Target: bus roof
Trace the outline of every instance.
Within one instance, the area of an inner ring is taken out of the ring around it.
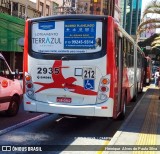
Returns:
[[[56,15],[43,17],[33,18],[27,20],[32,21],[34,22],[43,20],[43,21],[47,20],[51,20],[56,19],[54,20],[59,19],[59,20],[64,19],[78,19],[79,18],[84,19],[88,19],[88,18],[92,20],[94,19],[95,20],[102,20],[103,19],[104,20],[108,17],[110,16],[102,15],[86,15],[82,14],[84,15],[80,14],[76,14],[72,15]]]

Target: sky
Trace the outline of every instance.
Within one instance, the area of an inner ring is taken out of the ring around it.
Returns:
[[[142,0],[142,13],[145,7],[151,0]]]
[[[142,0],[142,12],[143,12],[147,4],[148,6],[148,2],[149,3],[153,0]]]

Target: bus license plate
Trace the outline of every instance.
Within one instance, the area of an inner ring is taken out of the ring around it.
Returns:
[[[95,68],[91,67],[92,68],[83,68],[83,79],[95,79],[96,72]]]
[[[72,99],[71,98],[61,97],[57,97],[57,102],[64,103],[71,103],[72,101]]]

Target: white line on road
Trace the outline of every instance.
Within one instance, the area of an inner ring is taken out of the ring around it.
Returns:
[[[0,130],[0,135],[2,135],[16,129],[31,123],[32,122],[38,120],[47,116],[48,116],[50,115],[46,113],[35,117],[22,122],[7,128],[6,129]]]

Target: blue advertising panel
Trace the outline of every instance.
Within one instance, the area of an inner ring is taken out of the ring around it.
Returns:
[[[94,21],[65,21],[64,24],[64,49],[95,49],[96,37],[96,22]]]
[[[66,20],[64,21],[52,21],[36,22],[32,24],[32,49],[34,52],[45,53],[64,54],[68,54],[93,53],[101,51],[102,47],[102,22],[100,21],[81,20],[73,21]]]

